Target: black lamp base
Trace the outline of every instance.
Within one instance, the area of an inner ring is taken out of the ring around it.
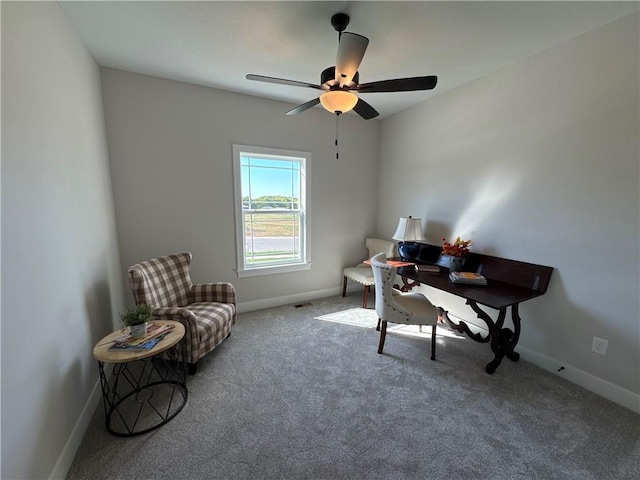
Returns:
[[[415,261],[420,253],[421,247],[421,243],[411,242],[400,242],[398,245],[398,252],[401,258],[406,261]]]

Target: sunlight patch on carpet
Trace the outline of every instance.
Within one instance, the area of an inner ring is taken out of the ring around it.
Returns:
[[[423,337],[431,337],[431,326],[428,325],[422,326],[422,330],[418,325],[409,325],[389,323],[387,329],[387,333],[395,333],[410,336]],[[448,338],[464,340],[463,336],[453,331],[446,326],[439,324],[437,328],[436,336],[448,337]]]
[[[368,328],[374,328],[377,326],[378,318],[374,309],[355,308],[337,312],[316,317],[314,319],[357,326]]]
[[[314,319],[368,328],[377,328],[378,317],[374,309],[354,308],[316,317]],[[387,329],[388,333],[394,333],[403,335],[420,337],[425,338],[430,338],[431,330],[431,326],[423,326],[421,330],[418,325],[410,325],[389,323]],[[459,339],[463,339],[463,336],[451,330],[444,325],[438,325],[437,330],[437,336],[441,336]]]

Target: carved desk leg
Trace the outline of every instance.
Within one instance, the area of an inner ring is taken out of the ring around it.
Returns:
[[[491,344],[491,348],[494,354],[494,359],[485,367],[485,371],[490,374],[493,374],[502,361],[505,356],[513,361],[519,361],[519,354],[513,351],[518,342],[520,331],[520,319],[518,315],[518,308],[516,304],[512,308],[512,318],[515,332],[508,328],[503,328],[507,307],[500,308],[498,318],[493,326],[490,330]],[[488,317],[473,301],[468,302],[480,318],[481,316],[479,312]]]
[[[503,328],[507,307],[500,309],[496,321],[495,321],[472,300],[467,300],[467,304],[473,309],[479,319],[483,320],[487,326],[488,331],[488,335],[483,337],[480,333],[474,333],[464,321],[457,323],[453,322],[449,317],[447,312],[440,308],[439,309],[440,316],[445,319],[451,328],[461,333],[467,334],[472,340],[482,343],[490,342],[491,348],[494,355],[494,359],[490,363],[486,365],[485,370],[488,374],[493,374],[502,361],[505,356],[514,362],[519,360],[519,354],[514,351],[518,341],[520,333],[520,320],[517,304],[512,306],[512,318],[515,332],[508,328]]]
[[[511,307],[512,320],[514,327],[514,332],[510,340],[509,345],[510,347],[506,353],[507,358],[515,362],[519,361],[520,355],[516,352],[514,350],[518,342],[521,329],[521,320],[519,316],[518,309],[518,304],[516,304]]]
[[[451,328],[460,333],[466,334],[472,339],[480,343],[485,343],[489,341],[491,337],[490,334],[484,337],[479,333],[475,333],[471,331],[471,330],[463,320],[458,323],[453,322],[448,315],[448,312],[444,310],[440,307],[438,307],[438,311],[440,316],[444,319]],[[486,318],[481,317],[487,324],[490,333],[491,331],[491,325],[493,325],[493,322],[489,316],[488,319],[488,324]]]
[[[404,286],[400,287],[398,285],[394,285],[394,288],[397,288],[403,292],[407,292],[411,291],[414,287],[420,286],[420,282],[416,280],[417,281],[409,281],[406,277],[402,276],[401,277]]]

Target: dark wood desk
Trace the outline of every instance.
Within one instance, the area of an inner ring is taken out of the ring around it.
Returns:
[[[519,354],[514,351],[520,335],[521,321],[518,310],[520,303],[542,295],[546,292],[553,268],[534,264],[485,255],[471,253],[466,257],[463,270],[483,274],[487,279],[487,286],[481,286],[454,284],[448,279],[449,269],[441,267],[439,273],[422,272],[411,266],[398,268],[397,272],[403,279],[402,291],[409,291],[415,286],[423,284],[466,299],[466,303],[487,326],[488,333],[485,337],[480,333],[474,333],[464,321],[456,323],[451,320],[445,310],[440,309],[443,317],[454,330],[464,333],[477,342],[490,343],[495,358],[485,367],[486,373],[493,374],[505,356],[514,362],[519,360]],[[504,327],[504,322],[510,306],[514,331]],[[497,310],[499,315],[495,321],[482,309],[481,305]]]

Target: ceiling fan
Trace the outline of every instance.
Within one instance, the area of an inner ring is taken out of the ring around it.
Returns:
[[[339,42],[336,65],[325,69],[321,74],[320,85],[298,81],[251,74],[246,75],[246,79],[257,81],[293,86],[311,88],[323,91],[320,96],[298,106],[287,112],[288,115],[298,114],[320,103],[327,110],[338,115],[353,110],[364,119],[372,119],[380,114],[356,94],[388,92],[402,92],[434,89],[437,82],[437,76],[428,76],[392,79],[360,84],[358,69],[370,40],[365,37],[351,32],[344,32],[350,21],[348,14],[338,13],[331,17],[331,24],[339,35]]]

